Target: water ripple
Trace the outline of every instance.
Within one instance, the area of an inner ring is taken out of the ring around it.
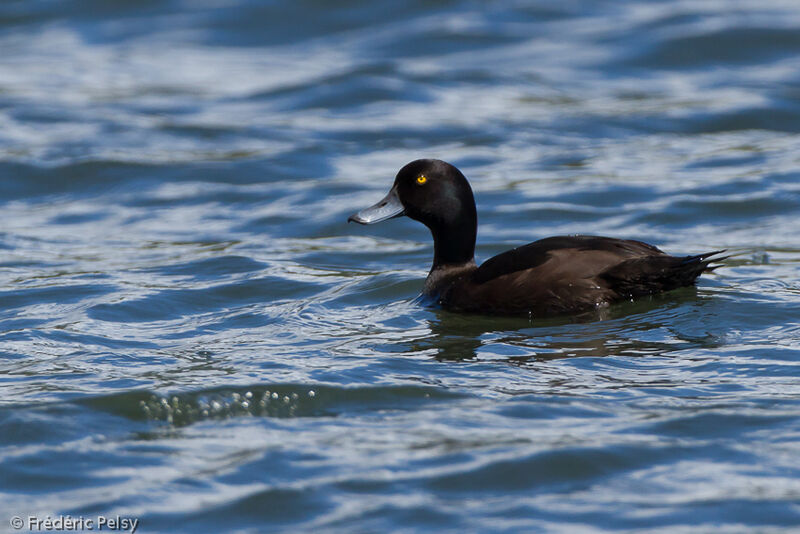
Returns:
[[[189,6],[184,2],[27,2],[0,3],[0,253],[0,511],[6,515],[134,515],[148,532],[302,530],[343,531],[450,530],[506,531],[791,532],[798,524],[800,297],[798,101],[798,10],[793,2],[579,2],[437,2],[373,3],[211,1]],[[426,308],[416,299],[432,257],[430,233],[408,218],[366,228],[346,224],[348,214],[381,198],[401,165],[416,157],[441,157],[460,166],[472,182],[479,214],[478,261],[548,234],[595,233],[645,240],[678,255],[728,248],[726,264],[686,289],[581,316],[546,320],[467,316]]]

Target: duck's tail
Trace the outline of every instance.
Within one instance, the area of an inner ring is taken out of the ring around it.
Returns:
[[[700,269],[695,278],[701,274],[711,272],[722,266],[722,262],[731,257],[729,255],[720,257],[719,255],[725,253],[728,249],[722,249],[716,251],[690,256],[683,258],[684,264],[691,265],[695,265]]]
[[[683,257],[664,255],[656,255],[633,258],[623,262],[602,273],[601,277],[609,284],[610,288],[622,296],[630,298],[667,291],[681,287],[692,285],[701,274],[711,272],[723,265],[719,264],[730,256],[718,256],[726,251],[724,249],[711,252]]]

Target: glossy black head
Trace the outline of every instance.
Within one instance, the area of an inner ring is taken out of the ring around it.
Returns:
[[[406,215],[425,224],[432,232],[435,247],[434,268],[440,265],[465,263],[473,259],[477,227],[477,217],[473,193],[467,180],[457,168],[441,160],[421,159],[407,164],[398,172],[393,186],[387,196],[375,205],[352,216],[348,219],[363,224],[370,224],[401,215]]]

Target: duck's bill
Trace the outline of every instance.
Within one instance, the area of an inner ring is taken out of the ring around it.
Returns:
[[[393,187],[387,195],[379,202],[352,215],[348,218],[348,222],[352,221],[364,225],[377,223],[386,220],[404,215],[405,210],[397,195],[396,189]]]

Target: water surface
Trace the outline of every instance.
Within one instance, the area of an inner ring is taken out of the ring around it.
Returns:
[[[16,515],[126,516],[140,518],[139,532],[304,531],[791,532],[800,527],[800,37],[800,7],[784,1],[469,2],[165,2],[25,0],[0,4],[0,527]],[[403,163],[432,156],[456,163],[473,182],[479,213],[478,260],[549,234],[593,233],[645,240],[677,255],[727,248],[733,257],[693,288],[612,308],[592,317],[534,320],[463,316],[421,307],[415,302],[433,253],[427,229],[405,218],[366,228],[346,224],[347,215],[380,199]]]

